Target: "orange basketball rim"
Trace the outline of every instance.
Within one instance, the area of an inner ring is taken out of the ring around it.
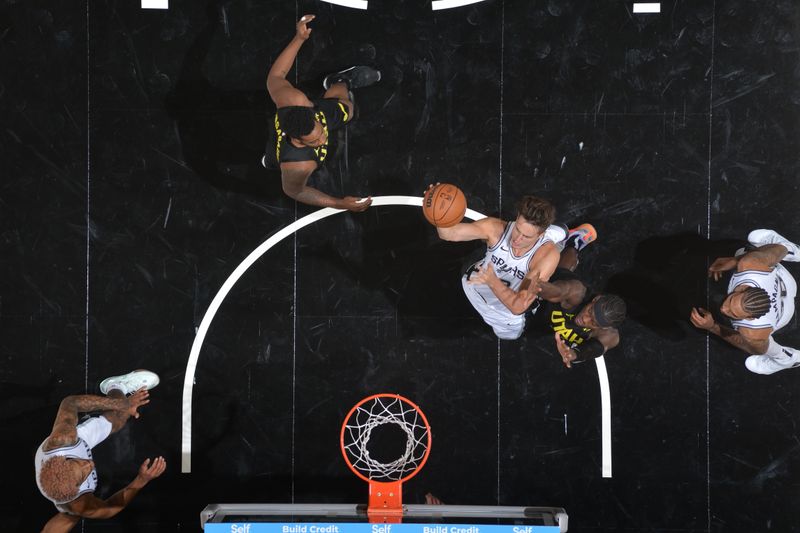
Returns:
[[[340,438],[341,450],[346,463],[357,476],[369,483],[368,517],[372,523],[378,521],[400,523],[402,515],[402,484],[412,478],[422,469],[428,458],[431,446],[431,433],[428,421],[421,409],[415,404],[401,395],[384,393],[370,396],[362,400],[353,407],[343,421]],[[406,441],[403,453],[395,460],[384,462],[373,457],[368,446],[374,430],[384,425],[394,425],[405,433]]]

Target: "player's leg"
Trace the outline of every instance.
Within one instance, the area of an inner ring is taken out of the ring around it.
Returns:
[[[129,417],[128,413],[124,411],[104,411],[101,415],[111,423],[111,433],[116,433],[124,427]],[[125,394],[119,389],[113,389],[108,392],[107,396],[111,398],[124,398]]]
[[[564,247],[561,254],[558,267],[567,269],[571,271],[575,270],[579,262],[578,257],[579,252],[597,239],[597,233],[594,227],[590,224],[584,223],[570,230],[564,243]]]
[[[115,376],[105,379],[100,385],[101,392],[112,398],[123,398],[143,388],[149,390],[157,386],[159,382],[159,378],[155,373],[145,370],[136,370],[125,375]],[[112,424],[111,433],[119,431],[126,423],[129,417],[128,412],[118,411],[106,411],[101,414]]]
[[[763,246],[769,244],[780,244],[787,248],[787,254],[783,260],[793,262],[800,262],[800,247],[787,239],[773,230],[767,229],[758,229],[751,231],[748,235],[748,242],[755,247]]]
[[[745,366],[752,372],[765,375],[772,374],[782,370],[800,367],[800,350],[779,345],[771,336],[766,354],[760,355],[751,355],[745,361]]]
[[[323,86],[325,90],[324,98],[336,98],[348,108],[349,121],[355,117],[355,105],[352,90],[368,86],[378,82],[381,78],[381,74],[378,70],[365,66],[354,66],[347,69],[327,75],[323,81]]]

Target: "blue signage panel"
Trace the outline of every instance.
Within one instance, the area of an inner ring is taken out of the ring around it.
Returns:
[[[560,528],[556,526],[514,525],[484,525],[407,523],[403,524],[365,523],[241,523],[205,523],[205,533],[559,533]]]

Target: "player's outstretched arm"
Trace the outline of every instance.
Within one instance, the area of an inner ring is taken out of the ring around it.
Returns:
[[[316,167],[315,163],[311,161],[282,163],[281,170],[282,186],[284,193],[296,201],[309,205],[321,207],[329,207],[357,212],[366,210],[372,203],[371,197],[364,198],[349,196],[342,198],[333,197],[306,184],[309,177]]]
[[[314,19],[316,15],[303,15],[296,25],[296,34],[287,46],[275,60],[267,75],[267,88],[271,98],[278,108],[295,105],[311,107],[313,105],[304,94],[285,79],[293,65],[300,48],[310,36],[312,30],[306,25]]]
[[[61,403],[54,423],[53,430],[44,445],[44,450],[48,451],[63,446],[75,443],[77,439],[77,426],[79,413],[94,411],[127,411],[132,416],[138,418],[138,407],[149,403],[149,391],[141,390],[126,398],[115,398],[92,395],[75,395],[66,397]]]
[[[772,328],[761,329],[743,328],[739,331],[723,326],[715,322],[713,315],[707,310],[699,307],[691,309],[690,320],[694,326],[707,331],[721,338],[733,346],[750,354],[759,355],[767,351],[769,344],[769,336],[772,332]]]
[[[454,242],[462,242],[474,240],[482,240],[486,241],[488,245],[494,245],[502,234],[505,228],[505,224],[502,220],[490,217],[489,217],[470,223],[460,223],[450,227],[437,227],[437,233],[442,240]]]
[[[552,283],[543,281],[538,282],[540,298],[549,302],[560,304],[563,308],[571,309],[579,305],[586,295],[586,287],[580,280],[560,280]]]
[[[152,480],[160,476],[166,470],[166,460],[162,457],[158,457],[152,460],[146,459],[141,465],[138,474],[130,484],[105,500],[100,499],[91,494],[86,494],[69,504],[70,511],[84,518],[100,519],[111,518],[127,507],[139,491]]]

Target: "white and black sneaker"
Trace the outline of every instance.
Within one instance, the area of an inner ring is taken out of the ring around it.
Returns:
[[[103,394],[107,395],[110,390],[116,389],[121,391],[127,396],[141,389],[151,390],[159,384],[160,380],[158,375],[148,370],[139,369],[124,375],[108,377],[100,383],[100,390]]]
[[[337,83],[345,83],[349,90],[366,87],[378,82],[381,78],[381,72],[368,66],[353,66],[344,70],[330,74],[323,79],[323,87],[326,91],[333,85]]]
[[[781,363],[769,356],[765,355],[752,355],[746,358],[745,363],[746,368],[752,372],[764,375],[770,375],[782,370],[800,367],[800,361],[793,361],[793,358],[787,357],[788,361]]]

